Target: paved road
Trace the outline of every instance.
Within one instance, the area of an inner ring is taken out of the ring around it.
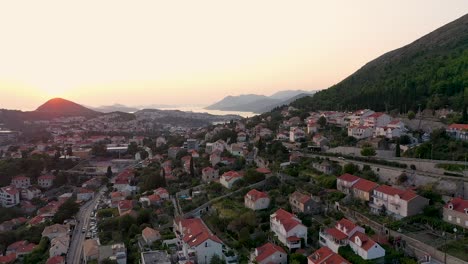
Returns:
[[[81,263],[82,255],[83,244],[85,239],[86,233],[82,233],[82,229],[84,226],[88,230],[89,223],[91,214],[98,200],[101,196],[101,190],[96,194],[94,199],[86,203],[81,207],[76,219],[79,221],[76,226],[72,236],[70,247],[68,252],[67,257],[66,263],[73,264],[77,264]]]

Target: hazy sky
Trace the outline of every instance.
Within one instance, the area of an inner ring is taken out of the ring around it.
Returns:
[[[312,1],[238,0],[154,1],[82,1],[0,1],[0,108],[33,109],[50,97],[62,97],[87,105],[106,105],[116,103],[131,105],[157,104],[208,104],[229,95],[249,93],[271,94],[276,91],[288,89],[303,89],[310,90],[326,88],[348,76],[370,60],[386,52],[409,43],[468,12],[468,0],[398,0],[384,1],[372,0]]]

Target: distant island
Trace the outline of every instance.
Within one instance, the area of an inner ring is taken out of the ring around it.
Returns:
[[[205,109],[213,110],[232,111],[245,111],[257,113],[262,113],[267,112],[279,106],[286,105],[298,99],[303,97],[312,95],[315,91],[293,90],[286,90],[284,91],[280,91],[270,96],[251,94],[235,96],[228,96],[223,99],[222,100],[207,107]]]

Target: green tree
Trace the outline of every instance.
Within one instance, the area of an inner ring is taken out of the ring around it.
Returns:
[[[407,114],[408,119],[412,120],[413,119],[415,118],[415,114],[414,111],[409,111]]]
[[[70,198],[71,199],[66,200],[59,208],[57,212],[54,216],[53,218],[53,222],[61,224],[66,220],[72,218],[79,211],[80,207],[76,202],[75,200]]]
[[[195,173],[194,164],[193,157],[191,157],[190,160],[189,168],[190,170],[190,175],[191,177],[195,177]]]
[[[322,128],[326,126],[327,122],[326,118],[323,116],[322,116],[317,120],[317,124],[319,124]]]
[[[345,173],[354,174],[358,172],[359,171],[359,167],[356,165],[352,163],[348,163],[343,166],[343,174]]]
[[[135,156],[135,154],[139,151],[139,147],[138,146],[135,142],[132,142],[128,145],[127,154],[134,156]]]
[[[302,254],[298,253],[294,253],[290,255],[290,259],[289,263],[294,264],[307,264],[307,257]]]
[[[401,157],[401,153],[400,142],[401,141],[397,140],[395,151],[395,156],[397,157]]]
[[[107,177],[110,178],[114,175],[113,174],[111,166],[108,166],[106,174]]]
[[[45,263],[49,256],[48,247],[49,249],[49,240],[47,237],[43,237],[37,247],[33,250],[31,254],[25,256],[25,257],[22,262],[22,263],[26,264],[30,264]]]
[[[375,156],[376,154],[376,152],[374,148],[370,147],[364,147],[363,149],[362,147],[361,154],[363,156]]]

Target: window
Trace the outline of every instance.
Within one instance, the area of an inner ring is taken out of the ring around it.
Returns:
[[[460,224],[461,220],[458,216],[457,219],[457,223]]]
[[[448,221],[452,221],[452,216],[450,215],[448,215]]]

